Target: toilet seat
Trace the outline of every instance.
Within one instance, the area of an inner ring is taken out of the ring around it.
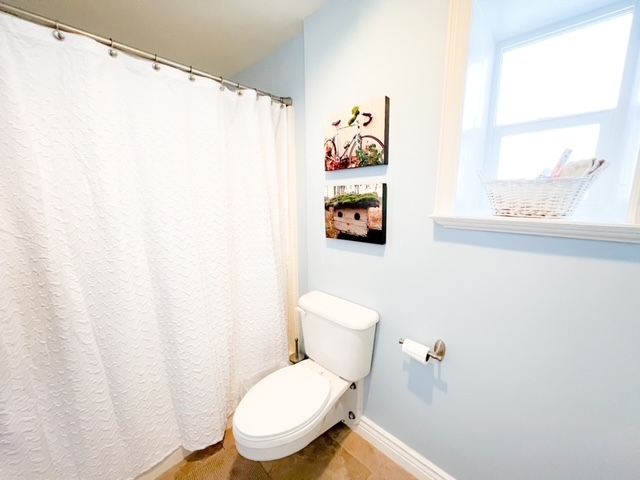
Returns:
[[[306,367],[305,361],[295,365],[286,367],[271,374],[263,379],[250,389],[240,403],[234,415],[234,428],[240,436],[251,441],[266,441],[289,435],[293,432],[300,430],[315,420],[325,407],[330,396],[331,388],[331,382],[320,373]]]

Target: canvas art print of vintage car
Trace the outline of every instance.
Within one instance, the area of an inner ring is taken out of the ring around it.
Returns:
[[[325,187],[325,229],[327,238],[332,238],[379,244],[386,244],[386,184],[362,184],[360,185],[338,185]]]
[[[328,116],[325,122],[325,139],[324,143],[325,157],[325,171],[331,171],[344,169],[388,164],[388,129],[389,97],[382,97],[374,101],[363,103],[356,103],[343,110]]]

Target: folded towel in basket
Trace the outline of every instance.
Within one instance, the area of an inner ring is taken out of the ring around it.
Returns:
[[[563,167],[559,173],[558,178],[567,177],[580,177],[590,175],[594,173],[605,165],[606,161],[601,159],[591,158],[589,159],[580,160],[569,162]]]

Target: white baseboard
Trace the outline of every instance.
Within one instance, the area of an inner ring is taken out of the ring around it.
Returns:
[[[414,450],[386,431],[366,417],[362,416],[354,431],[387,456],[410,473],[419,479],[424,480],[456,480],[452,476],[448,474]]]

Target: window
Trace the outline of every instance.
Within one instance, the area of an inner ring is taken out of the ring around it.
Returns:
[[[625,206],[629,198],[631,184],[627,182],[621,201],[616,205],[606,191],[617,191],[621,181],[612,179],[620,175],[620,162],[634,163],[635,159],[622,159],[620,149],[629,133],[624,126],[616,125],[616,119],[624,117],[631,98],[631,82],[623,82],[633,13],[630,8],[621,8],[608,13],[570,19],[568,25],[545,33],[535,32],[517,40],[504,42],[497,50],[497,66],[493,84],[494,90],[488,143],[490,147],[485,158],[485,171],[495,178],[534,178],[539,174],[551,169],[567,147],[572,150],[571,160],[576,160],[595,157],[607,159],[613,168],[595,182],[593,192],[581,201],[578,214],[588,219],[622,220],[626,213]],[[627,75],[632,75],[636,60],[630,59]]]
[[[532,12],[532,5],[514,0],[452,0],[451,18],[459,30],[450,30],[448,75],[443,116],[443,131],[435,219],[445,216],[468,217],[490,217],[487,202],[477,172],[481,171],[487,179],[532,178],[553,167],[566,148],[572,149],[571,160],[595,157],[607,159],[609,167],[593,184],[572,219],[555,223],[601,223],[637,226],[637,208],[640,185],[634,185],[640,141],[640,72],[638,64],[640,49],[640,19],[636,18],[637,1],[611,3],[605,0],[590,2],[591,11],[581,11],[582,6],[575,4],[570,12],[565,2],[539,1],[539,13]],[[519,19],[523,28],[505,35],[499,28],[518,24],[503,13],[516,11],[526,7],[527,15]],[[455,93],[455,75],[465,77],[464,88]],[[450,60],[458,54],[465,58],[464,69]],[[640,228],[631,228],[632,233],[640,242]],[[499,8],[509,1],[511,9]],[[456,104],[463,112],[455,116]],[[552,234],[553,226],[544,234]]]
[[[597,16],[588,22],[581,22],[541,36],[533,34],[513,43],[507,42],[501,47],[502,55],[498,78],[499,87],[497,106],[496,124],[501,126],[550,118],[558,118],[585,113],[611,110],[617,107],[633,14],[627,9],[609,16]]]

